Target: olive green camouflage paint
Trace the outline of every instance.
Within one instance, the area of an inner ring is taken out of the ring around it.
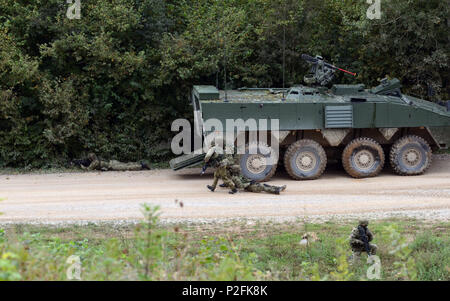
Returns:
[[[325,112],[327,106],[346,106],[351,105],[353,109],[353,124],[347,128],[371,128],[418,127],[422,126],[431,127],[437,127],[450,126],[450,114],[442,107],[436,104],[430,103],[425,106],[414,98],[409,97],[415,104],[408,105],[392,97],[384,96],[369,99],[364,103],[347,103],[335,102],[330,96],[323,96],[320,100],[314,101],[306,99],[301,101],[289,101],[250,103],[228,103],[213,101],[204,101],[201,105],[203,120],[215,118],[220,120],[224,125],[227,119],[241,119],[245,120],[252,119],[279,119],[280,130],[303,130],[326,129]]]
[[[281,94],[274,94],[267,90],[249,91],[245,90],[235,91],[228,91],[228,102],[224,100],[213,86],[195,86],[194,91],[194,103],[196,102],[196,110],[201,110],[203,120],[219,119],[224,125],[227,119],[241,119],[245,121],[249,119],[279,119],[279,130],[308,130],[334,128],[394,128],[417,127],[450,127],[450,112],[443,106],[400,93],[398,80],[394,79],[372,89],[364,89],[364,85],[334,85],[330,90],[300,86],[291,88],[284,101]],[[205,91],[205,95],[202,95],[201,91]],[[246,129],[236,129],[241,131]]]

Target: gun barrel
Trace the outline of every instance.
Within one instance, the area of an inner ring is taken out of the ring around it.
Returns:
[[[326,66],[328,68],[341,71],[351,75],[356,76],[357,74],[341,68],[335,66],[329,63],[325,62],[324,61],[324,66]],[[302,54],[302,59],[313,64],[315,64],[317,63],[319,59],[317,58],[312,57],[306,54]]]
[[[363,241],[365,249],[368,255],[370,255],[370,249],[367,235],[365,230],[360,226],[358,226],[358,228],[361,240]]]
[[[356,73],[354,73],[341,68],[337,68],[338,70],[352,75],[355,76],[358,74]]]
[[[306,54],[302,54],[301,58],[302,56],[302,60],[303,59],[310,62],[314,63],[317,62],[317,58],[312,57]]]
[[[335,66],[328,63],[324,63],[324,65],[330,68],[344,72],[348,74],[350,74],[354,76],[358,75],[357,74],[341,68]]]

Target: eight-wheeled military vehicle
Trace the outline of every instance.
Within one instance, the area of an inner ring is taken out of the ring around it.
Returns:
[[[337,157],[348,174],[355,178],[373,177],[379,174],[388,159],[394,172],[400,175],[420,175],[430,167],[433,151],[447,146],[448,141],[444,141],[442,133],[450,129],[450,102],[443,106],[401,93],[401,85],[398,79],[383,79],[377,87],[367,89],[363,84],[349,85],[329,85],[337,69],[352,74],[327,63],[320,56],[312,57],[303,54],[303,59],[312,64],[311,72],[304,78],[308,86],[300,85],[287,89],[242,89],[230,91],[219,91],[213,86],[194,86],[191,97],[195,115],[202,128],[202,123],[209,119],[218,119],[225,124],[227,119],[256,119],[279,120],[279,133],[277,137],[280,148],[280,154],[275,162],[271,162],[264,151],[250,152],[250,147],[246,147],[246,153],[240,156],[240,164],[243,174],[252,180],[267,181],[274,175],[278,164],[283,164],[288,174],[295,180],[307,180],[320,178],[330,158]],[[175,170],[201,163],[204,155],[188,155],[171,161],[171,166]],[[237,135],[244,135],[248,139],[250,134],[247,127],[237,128]],[[271,148],[271,138],[266,146]]]

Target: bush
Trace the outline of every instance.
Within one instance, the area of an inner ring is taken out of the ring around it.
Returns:
[[[35,1],[0,0],[0,167],[41,167],[64,166],[69,160],[93,152],[110,159],[135,161],[146,158],[155,162],[165,160],[172,155],[169,149],[171,121],[180,118],[193,118],[187,95],[193,84],[213,84],[223,88],[225,75],[230,87],[283,86],[283,36],[286,35],[286,59],[285,86],[301,83],[308,67],[300,58],[301,53],[320,54],[335,64],[358,73],[357,79],[338,74],[338,80],[344,83],[362,82],[368,86],[375,85],[386,75],[401,77],[405,91],[433,100],[450,98],[446,2],[438,0],[406,0],[382,3],[382,20],[367,20],[366,15],[367,5],[364,1],[342,0],[268,0],[240,1],[188,0],[184,1],[142,0],[83,1],[81,20],[66,19],[67,4],[61,0]]]

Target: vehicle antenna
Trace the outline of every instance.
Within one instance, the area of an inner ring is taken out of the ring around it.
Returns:
[[[283,22],[283,57],[282,74],[283,80],[282,86],[283,90],[282,95],[282,99],[284,102],[285,98],[285,72],[286,54],[286,24],[287,23]],[[284,21],[286,21],[286,2],[284,2],[283,10],[284,16]]]
[[[227,33],[225,24],[223,24],[222,24],[221,28],[222,38],[224,50],[224,74],[224,84],[225,102],[228,102],[227,83],[227,39]],[[221,20],[222,22],[223,23],[223,17]],[[224,12],[225,10],[225,6],[223,10]]]
[[[220,63],[218,60],[217,64],[216,79],[216,88],[219,89],[219,85],[220,71]],[[216,36],[217,48],[219,51],[220,47],[220,35],[218,30],[216,32]],[[220,21],[221,20],[217,19],[217,28],[220,28]]]
[[[224,72],[224,86],[225,98],[225,102],[228,102],[227,93],[227,50],[226,37],[224,37]]]

